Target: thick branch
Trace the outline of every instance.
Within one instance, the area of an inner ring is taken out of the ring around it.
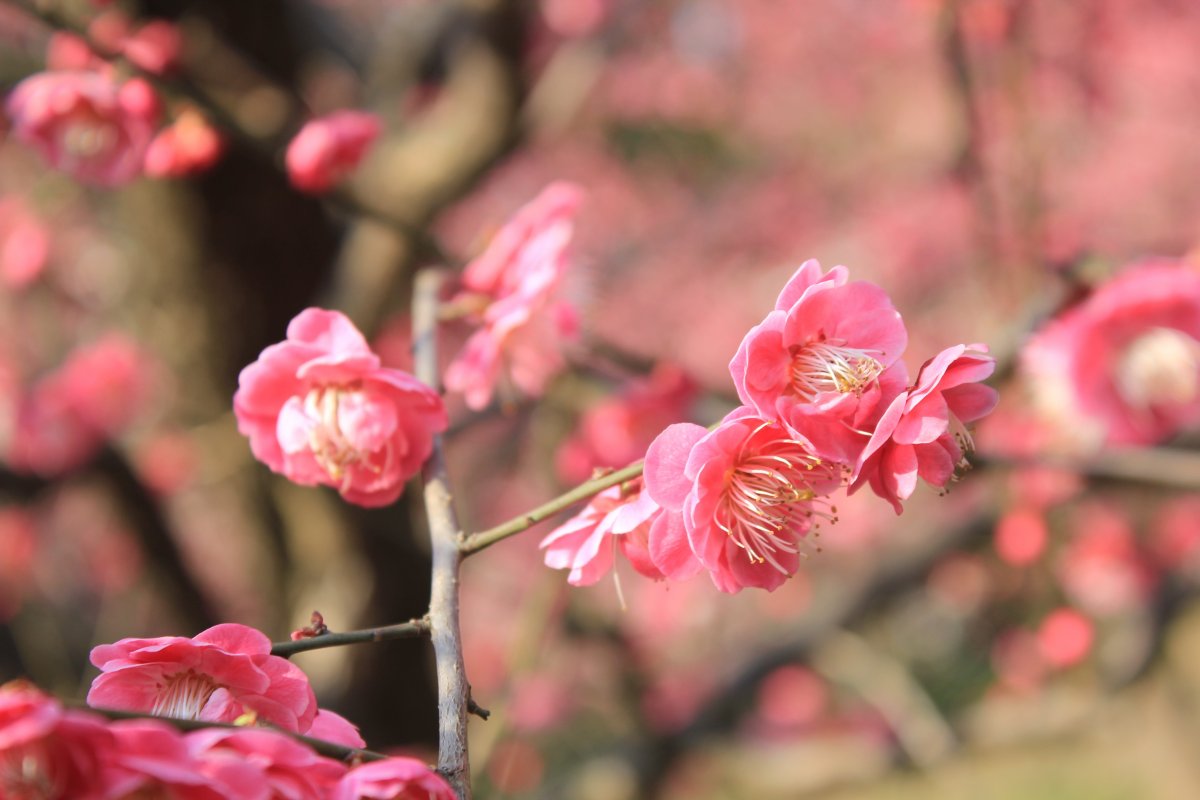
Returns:
[[[470,555],[527,529],[553,515],[604,490],[641,476],[643,469],[643,462],[637,463],[590,480],[528,512],[494,527],[463,538],[459,547],[464,556]]]
[[[452,495],[443,457],[441,436],[434,439],[433,452],[423,471],[425,501],[432,545],[432,582],[429,617],[436,662],[439,703],[439,747],[438,768],[462,800],[469,800],[471,793],[467,736],[470,690],[466,679],[459,624],[458,576],[462,555],[459,549],[460,529],[453,506]],[[439,294],[444,274],[439,271],[425,271],[417,277],[414,299],[414,354],[417,377],[433,387],[439,385],[436,340]]]
[[[387,641],[419,637],[428,633],[430,629],[428,616],[402,623],[371,628],[340,632],[330,632],[307,638],[273,643],[271,653],[276,656],[289,657],[296,653],[352,644]]]

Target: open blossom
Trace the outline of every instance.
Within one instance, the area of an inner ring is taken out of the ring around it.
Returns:
[[[645,484],[652,498],[665,510],[650,532],[650,552],[655,564],[668,578],[684,578],[703,565],[720,591],[733,593],[751,585],[772,591],[797,571],[804,538],[813,528],[817,518],[832,517],[825,497],[841,485],[843,469],[816,456],[810,444],[774,420],[764,419],[744,406],[731,413],[712,431],[687,422],[670,426],[652,443],[646,458]]]
[[[406,372],[383,367],[355,326],[340,312],[309,308],[290,322],[286,341],[266,348],[257,361],[242,370],[233,404],[240,431],[249,438],[254,455],[272,469],[303,485],[327,485],[336,488],[346,500],[371,508],[392,503],[401,495],[405,482],[417,472],[432,450],[433,436],[447,427],[447,416],[439,394]]]
[[[190,751],[185,737],[176,728],[156,720],[121,720],[108,725],[117,743],[104,764],[103,778],[108,787],[105,797],[123,800],[137,798],[169,798],[173,800],[260,800],[268,795],[266,778],[261,767],[248,759],[220,754],[197,757]]]
[[[311,737],[356,748],[366,748],[366,742],[362,737],[358,727],[342,716],[326,709],[319,709],[315,718],[307,733]]]
[[[56,71],[36,74],[19,83],[8,97],[6,108],[16,137],[39,151],[52,166],[83,182],[105,186],[116,186],[131,181],[141,173],[145,152],[154,134],[160,106],[152,88],[143,80],[135,79],[120,83],[107,73],[80,71]]]
[[[553,531],[542,540],[541,547],[546,550],[545,562],[548,567],[571,570],[567,581],[573,585],[581,586],[594,584],[613,567],[614,550],[619,548],[639,573],[654,579],[664,577],[649,557],[648,540],[650,527],[661,509],[644,490],[640,478],[625,484],[612,487],[595,496],[582,512]]]
[[[999,398],[996,390],[978,383],[991,375],[996,361],[987,354],[985,345],[958,345],[945,350],[922,366],[914,386],[895,396],[880,417],[868,443],[860,455],[850,487],[851,493],[867,483],[881,497],[891,502],[897,513],[902,512],[902,502],[914,492],[918,476],[931,485],[939,488],[947,485],[963,465],[965,453],[972,448],[972,439],[964,426],[981,418],[991,411]]]
[[[480,325],[447,369],[445,387],[464,394],[468,406],[478,411],[488,404],[502,373],[506,371],[515,385],[529,396],[540,396],[550,378],[564,367],[560,342],[575,333],[576,317],[573,307],[557,298],[562,278],[570,263],[568,249],[573,231],[573,219],[581,198],[579,189],[570,183],[554,183],[516,213],[490,242],[486,250],[463,269],[462,290],[450,304],[467,311],[471,321]]]
[[[199,761],[204,772],[216,772],[218,777],[228,769],[228,764],[241,762],[253,766],[259,773],[268,790],[264,800],[324,800],[347,769],[343,763],[319,755],[310,748],[283,734],[263,729],[247,729],[232,731],[224,729],[209,729],[191,732],[185,738],[189,753]]]
[[[192,638],[179,637],[135,638],[95,647],[91,653],[91,662],[101,670],[88,693],[87,702],[97,707],[128,710],[179,718],[231,723],[247,715],[287,730],[302,733],[310,729],[317,712],[315,696],[304,673],[285,659],[270,655],[271,643],[261,632],[236,623],[216,625]]]
[[[417,759],[402,757],[394,757],[383,760],[362,764],[351,769],[342,778],[330,796],[332,800],[456,800],[457,795],[446,780]]]
[[[299,190],[311,193],[325,193],[356,168],[381,131],[381,122],[374,113],[351,110],[343,110],[310,121],[304,125],[289,144],[286,155],[286,165],[290,181]]]
[[[101,720],[88,713],[64,710],[59,703],[27,683],[16,681],[0,686],[0,797],[16,800],[107,800],[106,788],[99,778],[102,766],[108,763],[115,748],[113,737]]]
[[[774,310],[745,336],[729,367],[741,401],[768,419],[780,418],[811,442],[822,457],[852,464],[867,438],[857,432],[880,399],[888,380],[901,386],[907,381],[900,358],[908,341],[902,319],[881,287],[862,281],[847,283],[847,270],[839,265],[823,275],[818,261],[806,261],[782,290]]]
[[[1047,325],[1027,345],[1022,355],[1022,366],[1037,396],[1058,402],[1066,425],[1081,412],[1089,419],[1100,422],[1107,442],[1118,444],[1151,444],[1164,440],[1185,427],[1200,423],[1200,273],[1180,262],[1159,259],[1133,265]]]

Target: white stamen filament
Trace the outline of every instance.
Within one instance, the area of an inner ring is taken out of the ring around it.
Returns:
[[[727,473],[725,491],[717,508],[716,523],[747,556],[752,563],[766,563],[784,574],[791,572],[779,562],[779,553],[796,554],[800,549],[799,542],[783,534],[804,533],[814,515],[835,521],[836,509],[830,509],[831,514],[814,506],[819,500],[813,486],[814,477],[830,478],[830,467],[806,450],[804,444],[796,440],[779,438],[759,445],[755,444],[758,433],[771,423],[765,423],[745,441],[735,466]]]
[[[220,687],[209,677],[190,670],[170,676],[160,690],[150,713],[154,715],[185,719],[198,719],[201,711],[211,696]]]
[[[883,364],[875,357],[885,355],[878,351],[848,347],[831,340],[822,340],[808,343],[794,352],[790,369],[790,391],[805,402],[813,402],[822,393],[860,393],[883,372]]]

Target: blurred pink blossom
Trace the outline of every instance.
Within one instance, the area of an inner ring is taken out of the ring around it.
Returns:
[[[159,103],[153,89],[142,79],[133,79],[120,84],[111,76],[98,72],[74,71],[40,72],[20,82],[8,97],[6,109],[12,122],[14,135],[40,152],[52,166],[83,182],[105,186],[117,186],[131,181],[141,173],[145,151],[153,137],[159,114]]]
[[[271,642],[263,633],[240,624],[228,623],[215,626],[190,639],[182,637],[134,638],[94,647],[90,662],[102,671],[92,684],[87,697],[89,705],[179,718],[232,723],[247,714],[288,731],[303,733],[310,729],[317,712],[316,700],[305,673],[285,659],[270,654]]]
[[[0,281],[9,289],[20,289],[34,282],[41,274],[49,258],[50,246],[50,235],[47,226],[32,213],[21,199],[15,196],[0,198]]]
[[[867,445],[859,457],[850,488],[851,494],[867,482],[877,495],[890,501],[898,514],[902,511],[901,501],[912,495],[918,475],[932,486],[943,488],[953,479],[973,444],[965,425],[981,418],[991,411],[999,398],[996,389],[978,383],[993,374],[995,363],[984,345],[957,345],[943,351],[922,366],[914,386],[891,401],[876,425]]]
[[[162,129],[149,145],[145,157],[145,172],[152,177],[182,177],[197,174],[210,168],[221,156],[224,146],[220,133],[197,111],[186,109],[181,113],[173,124]]]
[[[688,422],[670,426],[655,441],[647,452],[645,478],[648,492],[664,510],[650,532],[650,552],[656,566],[671,580],[689,576],[703,565],[720,591],[733,593],[750,586],[774,590],[798,570],[802,540],[814,526],[816,518],[831,516],[824,498],[841,485],[842,470],[817,458],[810,444],[777,422],[760,418],[751,408],[743,407],[732,412],[712,432]]]
[[[660,579],[664,576],[653,563],[648,550],[648,538],[651,525],[661,510],[643,488],[641,479],[637,479],[622,485],[611,487],[595,496],[584,510],[546,536],[539,545],[545,550],[545,564],[553,569],[571,569],[567,582],[576,586],[593,585],[612,568],[615,551],[619,548],[639,573],[654,579]]]
[[[604,22],[611,10],[612,0],[541,0],[540,5],[541,14],[547,26],[556,33],[565,37],[583,37],[595,32]]]
[[[356,168],[381,131],[381,122],[376,114],[355,110],[343,110],[307,122],[289,144],[286,155],[286,166],[292,185],[301,191],[318,194],[328,191]]]
[[[0,622],[9,620],[22,605],[23,596],[28,589],[33,577],[32,569],[34,560],[39,550],[39,542],[34,517],[28,512],[18,506],[0,508]]]
[[[994,535],[994,546],[997,554],[1003,561],[1012,566],[1019,567],[1029,566],[1038,560],[1045,552],[1048,538],[1047,526],[1043,512],[1032,508],[1012,508],[1005,512],[997,523]]]
[[[338,761],[318,755],[310,748],[283,734],[268,730],[248,728],[242,730],[212,729],[193,731],[185,736],[188,752],[200,762],[202,771],[211,772],[213,766],[222,767],[229,762],[241,762],[259,769],[268,791],[265,797],[271,800],[324,800],[337,782],[347,771],[346,766]]]
[[[1150,529],[1150,550],[1160,568],[1164,570],[1181,570],[1194,576],[1200,568],[1200,495],[1188,494],[1165,501],[1155,513]]]
[[[504,370],[516,386],[530,396],[541,396],[549,379],[566,364],[561,353],[561,341],[576,331],[575,309],[557,297],[563,275],[570,264],[568,249],[573,233],[573,218],[580,201],[580,189],[569,183],[553,183],[520,210],[497,233],[483,253],[466,266],[462,276],[462,289],[451,301],[451,307],[461,309],[471,322],[480,325],[446,370],[445,383],[449,390],[464,393],[467,406],[478,411],[487,405]]]
[[[560,447],[556,460],[559,475],[566,483],[584,482],[596,468],[619,468],[638,460],[657,434],[668,425],[686,417],[686,411],[697,393],[697,386],[682,369],[672,364],[660,363],[647,378],[634,381],[619,395],[595,404],[586,410],[579,421],[577,430]]]
[[[353,323],[339,312],[310,308],[300,313],[288,326],[286,341],[266,348],[257,361],[242,370],[233,404],[240,432],[248,437],[255,456],[273,470],[302,485],[332,485],[350,502],[369,507],[388,505],[401,495],[405,482],[417,472],[432,450],[433,436],[447,427],[446,411],[438,394],[406,372],[383,367]]]
[[[0,686],[0,797],[16,800],[109,800],[105,785],[98,779],[116,747],[113,737],[99,718],[84,712],[64,711],[59,703],[23,681],[14,681]]]
[[[456,800],[457,795],[444,778],[416,759],[404,757],[394,757],[389,759],[361,764],[353,768],[344,775],[330,796],[332,800]]]
[[[111,723],[109,727],[117,744],[104,763],[104,781],[108,786],[106,798],[168,797],[172,800],[259,800],[265,796],[269,788],[262,768],[250,760],[230,757],[210,751],[197,756],[192,754],[185,738],[176,728],[156,720],[123,720]]]
[[[1150,444],[1159,442],[1200,421],[1200,273],[1182,262],[1161,259],[1138,262],[1095,290],[1093,294],[1058,316],[1032,338],[1022,354],[1022,365],[1036,393],[1048,393],[1062,402],[1062,423],[1070,425],[1071,417],[1080,413],[1101,425],[1103,439],[1112,444]]]
[[[1051,666],[1058,669],[1063,669],[1076,665],[1085,659],[1091,651],[1094,637],[1094,628],[1091,620],[1076,610],[1066,607],[1053,610],[1042,622],[1037,631],[1037,641],[1043,659]]]
[[[1103,502],[1091,502],[1078,509],[1072,518],[1073,536],[1061,553],[1057,567],[1058,577],[1068,598],[1087,613],[1094,616],[1105,617],[1132,610],[1142,605],[1156,586],[1158,579],[1151,565],[1139,547],[1129,520],[1119,508]]]

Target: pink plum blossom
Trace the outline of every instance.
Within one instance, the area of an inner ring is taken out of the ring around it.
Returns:
[[[107,800],[106,787],[99,779],[102,766],[110,759],[115,746],[112,735],[101,720],[88,713],[64,710],[59,703],[27,683],[16,681],[0,686],[0,797],[15,800]]]
[[[1042,621],[1037,632],[1038,645],[1044,660],[1053,667],[1063,669],[1076,665],[1087,657],[1092,648],[1094,637],[1094,627],[1091,621],[1077,610],[1064,606],[1053,611]]]
[[[557,455],[557,466],[560,477],[566,482],[577,483],[586,480],[596,468],[619,468],[640,459],[657,434],[668,425],[686,416],[687,409],[697,394],[697,385],[680,368],[672,364],[661,363],[645,378],[633,382],[618,396],[607,399],[588,408],[579,420],[577,431],[562,445]]]
[[[663,575],[652,562],[648,549],[648,536],[653,521],[660,512],[660,508],[644,490],[640,479],[612,487],[596,495],[583,511],[547,535],[541,542],[547,566],[556,569],[571,569],[567,581],[574,586],[592,585],[613,567],[614,552],[619,548],[638,572],[653,579],[661,579]]]
[[[179,718],[231,723],[246,715],[292,732],[305,732],[311,727],[317,712],[315,697],[305,674],[287,660],[270,654],[271,642],[263,633],[239,624],[229,623],[212,627],[192,638],[168,637],[123,640],[93,648],[90,661],[102,672],[93,682],[86,701],[91,705]]]
[[[47,226],[36,217],[17,196],[0,198],[0,282],[10,289],[21,289],[35,281],[42,272],[49,258],[50,236]]]
[[[203,771],[217,773],[217,778],[227,767],[228,762],[244,762],[257,768],[269,790],[263,800],[324,800],[347,769],[343,763],[316,754],[312,749],[283,734],[263,729],[246,729],[234,731],[223,729],[208,729],[189,733],[185,738],[188,750],[200,763]]]
[[[366,748],[366,743],[359,731],[358,727],[342,716],[326,709],[319,709],[315,718],[307,733],[311,737],[356,748]]]
[[[116,746],[104,765],[104,778],[109,787],[105,796],[114,800],[147,797],[166,797],[172,800],[260,800],[269,796],[267,781],[261,766],[248,759],[217,753],[207,753],[198,758],[192,754],[183,735],[173,727],[156,720],[124,720],[111,723],[109,729],[116,739]]]
[[[884,291],[873,284],[861,281],[847,283],[847,270],[840,265],[823,274],[819,263],[813,260],[805,262],[784,287],[772,312],[745,336],[729,367],[740,399],[765,419],[781,418],[813,444],[821,457],[852,464],[867,438],[859,433],[867,417],[881,399],[883,375],[902,386],[906,380],[900,358],[908,341],[903,322]]]
[[[393,757],[388,759],[362,764],[351,769],[339,782],[330,796],[331,800],[456,800],[457,795],[446,780],[417,759],[402,757]]]
[[[224,146],[220,135],[198,111],[187,109],[181,113],[173,124],[161,130],[149,145],[145,158],[145,174],[155,177],[182,177],[201,173],[213,165],[221,156]]]
[[[1072,603],[1092,616],[1105,617],[1124,613],[1143,606],[1158,583],[1158,575],[1148,557],[1140,548],[1130,521],[1121,509],[1107,503],[1089,502],[1077,509],[1072,519],[1073,535],[1060,554],[1057,566],[1057,575],[1065,593]]]
[[[273,470],[302,485],[332,485],[350,502],[369,507],[388,505],[401,495],[405,482],[417,472],[432,450],[433,436],[447,427],[447,416],[441,399],[435,391],[404,371],[383,367],[355,326],[340,312],[310,308],[300,313],[288,326],[286,341],[266,348],[257,361],[242,370],[233,403],[239,430],[248,437],[255,456]]]
[[[134,79],[121,84],[105,73],[81,71],[56,71],[35,74],[18,84],[9,96],[6,107],[16,137],[39,151],[52,166],[83,182],[103,186],[117,186],[131,181],[141,173],[145,151],[153,137],[159,113],[159,104],[152,88],[144,80]]]
[[[650,552],[655,564],[669,579],[685,578],[703,565],[720,591],[732,593],[752,585],[772,591],[797,571],[804,537],[814,528],[814,518],[832,516],[825,509],[825,497],[841,484],[842,468],[819,459],[809,443],[774,420],[762,419],[752,408],[742,407],[729,414],[711,433],[696,424],[684,423],[670,426],[652,443],[646,458],[645,481],[650,495],[664,510],[650,531]]]
[[[462,290],[450,304],[464,311],[471,321],[480,325],[446,370],[445,387],[464,394],[468,407],[479,410],[489,403],[502,373],[506,371],[515,385],[529,396],[539,396],[552,376],[562,369],[561,340],[575,333],[576,317],[573,307],[557,298],[562,278],[570,263],[568,249],[572,237],[574,216],[581,199],[580,190],[570,183],[553,183],[519,211],[499,231],[482,254],[465,267],[462,278]]]
[[[974,446],[965,425],[981,418],[991,411],[999,398],[996,390],[978,383],[993,374],[995,362],[984,345],[957,345],[943,351],[922,366],[914,386],[898,395],[887,405],[857,463],[850,489],[852,493],[868,482],[876,494],[892,503],[898,515],[902,510],[901,501],[912,495],[918,476],[934,487],[945,487],[963,466],[965,453]]]
[[[317,194],[327,192],[356,168],[381,131],[381,123],[377,115],[367,112],[352,110],[344,110],[311,120],[305,124],[292,140],[287,149],[286,165],[291,184],[301,191]]]
[[[1095,290],[1091,296],[1064,312],[1031,339],[1022,355],[1022,365],[1036,393],[1049,394],[1063,405],[1062,423],[1068,425],[1081,411],[1085,419],[1100,423],[1103,439],[1112,444],[1151,444],[1164,440],[1184,428],[1200,422],[1200,273],[1182,262],[1158,259],[1134,264]]]

